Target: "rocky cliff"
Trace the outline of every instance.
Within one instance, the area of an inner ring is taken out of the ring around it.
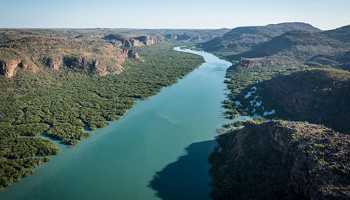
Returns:
[[[350,199],[350,163],[349,159],[350,151],[350,137],[336,132],[323,126],[301,122],[290,122],[278,120],[259,124],[252,121],[248,121],[243,129],[234,130],[219,136],[218,141],[218,147],[210,156],[209,160],[213,165],[210,170],[213,179],[211,183],[213,187],[213,191],[211,194],[214,199]]]
[[[121,34],[110,34],[104,37],[104,39],[108,41],[115,46],[120,47],[120,46],[129,47],[135,47],[153,44],[162,42],[162,39],[160,38],[154,38],[147,36],[142,36],[133,38],[129,38]]]
[[[125,49],[123,50],[111,45],[88,45],[78,41],[41,37],[28,37],[1,43],[0,44],[0,73],[9,78],[14,76],[18,68],[31,72],[35,72],[49,68],[56,70],[60,70],[62,66],[63,66],[73,69],[78,69],[85,73],[88,73],[104,75],[115,72],[120,73],[124,70],[121,65],[125,60],[127,58],[141,59],[135,51]],[[132,41],[132,44],[136,45],[137,41]]]
[[[246,67],[250,67],[248,68],[256,66],[258,62],[256,61],[258,60],[254,60],[243,58],[242,57],[239,61],[239,63],[240,65]]]
[[[16,71],[16,70],[18,67],[23,69],[23,70],[32,72],[36,72],[37,69],[35,65],[31,63],[30,64],[26,61],[18,60],[4,61],[0,60],[0,74],[1,74],[9,78],[10,78],[15,75]]]

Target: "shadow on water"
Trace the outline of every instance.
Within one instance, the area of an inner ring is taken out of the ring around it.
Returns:
[[[208,162],[208,157],[213,150],[216,145],[217,144],[215,140],[211,140],[202,142],[194,143],[185,148],[185,154],[179,157],[177,161],[168,165],[161,171],[157,172],[153,179],[148,186],[157,191],[157,196],[164,200],[176,200],[183,199],[181,200],[189,199],[193,200],[198,199],[203,200],[208,199],[210,200],[209,194],[211,190],[211,188],[208,183],[212,180],[209,175],[209,169],[211,165]]]

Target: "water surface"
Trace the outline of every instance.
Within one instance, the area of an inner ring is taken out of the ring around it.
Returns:
[[[207,62],[172,86],[165,88],[157,95],[150,98],[146,101],[140,101],[119,120],[113,122],[107,127],[93,131],[92,136],[82,141],[75,147],[69,147],[56,141],[57,145],[62,149],[61,155],[50,156],[51,161],[35,168],[35,173],[10,186],[0,193],[0,199],[46,200],[93,199],[130,199],[134,200],[163,199],[210,199],[208,194],[212,190],[208,184],[210,178],[208,171],[210,165],[207,160],[215,145],[216,128],[221,128],[222,124],[232,122],[222,118],[223,107],[221,103],[225,98],[225,84],[223,83],[226,69],[232,64],[208,53],[189,50],[180,50],[202,55]]]

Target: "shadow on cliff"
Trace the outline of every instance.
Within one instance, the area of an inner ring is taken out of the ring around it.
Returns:
[[[209,195],[211,188],[208,183],[212,180],[209,175],[209,169],[211,165],[208,162],[208,157],[213,150],[216,145],[216,140],[211,140],[202,142],[194,143],[185,148],[185,154],[180,156],[177,161],[168,165],[161,171],[157,172],[154,176],[153,180],[147,186],[157,191],[157,196],[164,200],[182,200],[189,199],[193,200],[197,199],[201,200],[210,199]]]

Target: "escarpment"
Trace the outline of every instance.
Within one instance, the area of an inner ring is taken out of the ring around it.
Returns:
[[[0,70],[1,74],[9,78],[13,77],[15,74],[18,67],[23,69],[27,71],[34,72],[37,70],[35,65],[27,62],[26,61],[18,60],[4,61],[0,60]]]
[[[121,65],[128,58],[130,58],[142,60],[134,50],[121,49],[108,44],[90,45],[77,41],[53,38],[39,37],[25,37],[21,39],[0,43],[0,73],[9,78],[14,76],[18,68],[31,72],[34,72],[42,70],[47,71],[45,68],[57,70],[68,70],[66,69],[82,70],[81,72],[86,73],[104,75],[111,73],[115,73],[119,74],[124,71]],[[144,40],[149,43],[154,42],[153,40],[149,41],[147,36]],[[133,45],[137,45],[137,41],[133,41]]]
[[[127,47],[136,47],[148,45],[162,42],[162,39],[160,38],[153,38],[149,36],[143,36],[132,38],[128,38],[125,36],[121,34],[110,34],[106,36],[103,38],[113,45],[117,47],[122,47],[120,46]]]
[[[348,158],[350,154],[350,137],[336,132],[329,128],[323,126],[301,122],[289,122],[280,120],[272,121],[259,124],[252,121],[247,121],[244,128],[231,131],[225,134],[220,135],[217,140],[219,145],[209,158],[209,160],[213,165],[210,170],[213,179],[211,183],[213,187],[211,195],[214,199],[350,199],[350,162]]]

